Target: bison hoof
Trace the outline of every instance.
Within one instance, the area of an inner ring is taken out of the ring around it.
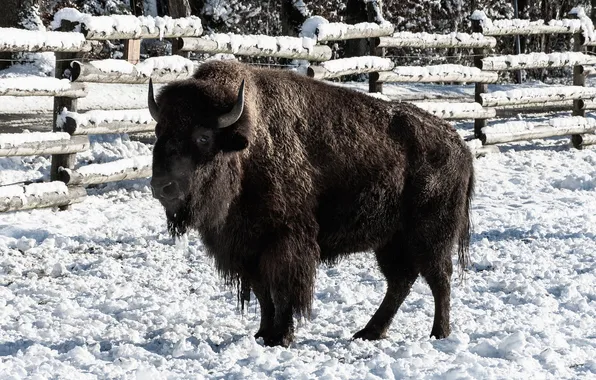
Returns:
[[[431,337],[435,337],[437,339],[442,339],[448,337],[450,334],[450,329],[448,328],[433,328],[431,332]]]
[[[268,335],[264,330],[260,329],[255,333],[254,338],[256,339],[261,338],[265,338],[266,335]]]
[[[292,342],[294,338],[295,337],[291,334],[288,334],[284,335],[279,335],[275,336],[263,337],[264,342],[265,346],[273,347],[276,346],[282,346],[287,348]]]
[[[353,339],[372,340],[376,340],[383,339],[387,337],[385,333],[386,332],[382,332],[371,329],[365,328],[354,334]]]

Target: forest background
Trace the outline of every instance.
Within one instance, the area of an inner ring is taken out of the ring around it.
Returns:
[[[16,27],[36,30],[48,28],[55,12],[67,6],[94,15],[132,14],[137,15],[183,17],[193,15],[200,17],[206,32],[247,34],[282,35],[299,35],[301,24],[310,16],[320,16],[332,22],[356,23],[368,21],[367,4],[370,0],[0,0],[3,5],[0,14],[0,27]],[[482,10],[492,19],[515,18],[515,0],[386,0],[382,2],[382,17],[396,26],[396,31],[437,33],[472,32],[469,17],[474,10]],[[596,21],[596,0],[517,0],[518,18],[547,21],[566,17],[572,7],[583,6],[592,19]],[[387,53],[398,64],[423,65],[447,63],[471,64],[471,51],[453,49],[433,52],[393,49]],[[558,37],[546,35],[521,38],[521,53],[536,52],[571,51],[571,42],[568,36],[562,35]],[[364,41],[333,44],[334,58],[368,54]],[[515,53],[513,36],[501,38],[493,54],[510,54]],[[95,58],[118,58],[123,44],[116,42],[107,45]],[[144,57],[167,54],[162,45],[144,41],[142,52]],[[14,56],[0,56],[0,69],[14,62]],[[528,75],[532,78],[544,80],[544,72],[539,70]],[[565,76],[565,73],[551,70],[550,77]]]

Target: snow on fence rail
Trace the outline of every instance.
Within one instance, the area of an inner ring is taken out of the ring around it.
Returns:
[[[518,104],[496,107],[496,118],[505,117],[513,117],[518,115],[521,113],[548,113],[573,110],[574,104],[574,100],[564,100],[560,101],[551,101],[539,103]],[[589,110],[590,109],[594,109],[595,105],[591,101],[580,99],[577,100],[579,109]]]
[[[497,72],[486,72],[474,67],[451,64],[427,66],[402,66],[396,67],[391,71],[382,71],[371,74],[372,78],[376,81],[383,82],[423,82],[427,83],[436,82],[465,82],[488,83],[496,83],[499,77]]]
[[[481,104],[486,107],[507,106],[513,106],[522,104],[541,103],[555,101],[587,99],[592,99],[596,98],[596,88],[590,88],[579,86],[552,86],[554,87],[517,89],[506,91],[498,91],[490,93],[484,93],[480,95],[481,99]]]
[[[578,19],[572,19],[552,20],[546,25],[543,20],[532,21],[523,19],[490,20],[483,11],[476,10],[469,18],[474,21],[480,21],[481,33],[486,36],[526,35],[533,34],[548,34],[575,33],[582,31],[582,22]]]
[[[478,157],[483,156],[490,153],[499,153],[500,151],[497,145],[483,145],[481,139],[472,139],[474,140],[466,141],[466,143],[472,154]]]
[[[36,31],[13,28],[0,28],[0,52],[86,52],[91,50],[91,43],[85,39],[84,35],[80,33],[74,33],[46,31]]]
[[[332,51],[330,47],[323,45],[315,45],[316,41],[310,38],[286,37],[274,37],[262,35],[211,34],[202,38],[178,38],[178,50],[208,53],[228,53],[236,55],[263,56],[282,58],[302,59],[312,61],[326,61],[331,59]]]
[[[71,112],[66,110],[62,111],[57,119],[57,126],[63,131],[71,135],[85,135],[98,134],[121,133],[127,133],[150,132],[154,130],[156,124],[147,109],[137,109],[135,110],[112,110],[108,111],[100,110],[89,111],[84,113]]]
[[[380,71],[391,70],[394,66],[393,62],[389,58],[385,58],[374,56],[366,56],[362,57],[354,57],[332,60],[323,62],[318,66],[309,66],[307,70],[307,75],[312,78],[319,79],[333,78],[345,75],[367,73]]]
[[[104,183],[130,179],[134,179],[151,177],[152,173],[152,155],[122,159],[107,163],[86,165],[76,170],[68,169],[61,169],[58,176],[60,180],[69,185],[87,185]]]
[[[400,32],[388,37],[380,37],[375,39],[375,43],[376,47],[406,47],[429,48],[491,48],[496,46],[496,39],[492,37],[487,37],[479,33],[471,33],[473,34],[464,33],[436,34],[422,33]]]
[[[583,46],[596,46],[596,35],[593,23],[592,18],[588,16],[582,6],[576,6],[569,12],[569,16],[576,19],[580,21],[582,25],[581,33],[578,33],[578,37],[579,43]]]
[[[151,77],[155,83],[164,83],[176,80],[185,79],[191,77],[199,64],[183,57],[175,55],[176,56],[153,57],[135,65],[123,60],[111,59],[102,60],[85,63],[74,61],[71,64],[70,75],[70,80],[74,82],[124,83],[147,83]]]
[[[317,26],[315,34],[318,42],[336,41],[352,39],[369,38],[385,36],[389,36],[394,32],[394,28],[393,24],[387,22],[380,24],[368,22],[361,23],[354,24],[336,23],[322,23]]]
[[[49,77],[30,76],[28,77],[0,78],[0,96],[48,96],[74,98],[80,98],[87,96],[87,88],[85,84],[79,83],[72,83],[68,80]]]
[[[83,33],[87,40],[137,39],[158,38],[196,37],[202,35],[203,30],[200,18],[193,16],[181,18],[142,16],[138,17],[130,15],[95,16],[82,13],[72,8],[63,8],[55,14],[51,25],[54,30],[59,29],[67,31],[75,31]]]
[[[15,156],[41,155],[62,154],[67,154],[86,151],[90,145],[87,136],[72,137],[67,133],[41,132],[34,132],[32,133],[14,133],[0,134],[0,157]]]
[[[544,68],[553,67],[551,68],[582,65],[596,65],[596,57],[578,52],[567,52],[563,53],[535,53],[512,55],[489,57],[482,59],[481,70],[497,71],[526,69]]]
[[[86,190],[82,187],[69,187],[64,183],[60,181],[52,181],[54,182],[36,183],[25,185],[20,185],[0,186],[0,212],[5,212],[46,207],[56,207],[69,205],[75,203],[81,202],[86,195]]]
[[[572,140],[573,144],[576,148],[581,149],[587,146],[596,145],[596,134],[592,133],[590,134],[577,134],[572,136]]]
[[[496,110],[493,108],[484,108],[478,103],[461,103],[439,102],[411,102],[415,105],[439,117],[446,119],[485,119],[494,118],[496,115]]]
[[[482,131],[480,138],[483,143],[487,145],[542,138],[562,136],[592,133],[596,132],[596,119],[580,117],[564,117],[551,119],[546,124],[538,124],[522,121],[508,122],[485,127]]]

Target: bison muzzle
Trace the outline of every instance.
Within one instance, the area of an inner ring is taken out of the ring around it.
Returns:
[[[165,208],[169,232],[174,236],[195,228],[225,282],[236,286],[244,304],[251,289],[260,304],[260,328],[254,337],[262,337],[266,345],[289,345],[294,337],[294,316],[309,316],[313,299],[316,271],[320,262],[332,264],[351,253],[373,250],[380,269],[387,281],[386,295],[369,323],[353,337],[372,340],[384,337],[397,311],[420,274],[432,289],[435,307],[431,336],[442,338],[450,334],[450,283],[453,270],[452,255],[457,248],[461,270],[466,266],[470,233],[469,210],[473,187],[473,158],[465,143],[448,123],[410,104],[388,102],[286,71],[251,67],[237,62],[215,61],[201,65],[192,78],[167,84],[154,100],[152,83],[149,87],[149,109],[157,122],[151,185],[155,196]]]

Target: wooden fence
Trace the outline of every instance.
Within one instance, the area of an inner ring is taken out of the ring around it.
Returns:
[[[321,23],[308,35],[297,37],[244,36],[229,34],[204,34],[197,17],[177,19],[126,16],[94,17],[69,10],[57,13],[53,27],[62,31],[37,32],[0,28],[0,36],[12,35],[10,39],[0,39],[0,52],[54,52],[57,59],[55,78],[37,78],[34,86],[23,86],[23,82],[0,79],[0,96],[54,96],[54,132],[11,134],[0,134],[0,156],[31,155],[52,155],[51,181],[39,184],[0,186],[0,212],[40,207],[65,207],[81,200],[86,194],[84,186],[126,179],[151,177],[151,158],[145,156],[74,168],[75,154],[89,148],[88,135],[97,134],[151,132],[155,125],[147,109],[114,111],[94,110],[81,113],[77,111],[77,99],[87,95],[86,82],[144,84],[151,78],[157,83],[188,78],[200,63],[181,56],[187,52],[212,54],[223,53],[256,57],[274,57],[301,60],[306,75],[321,80],[368,72],[371,92],[380,91],[385,82],[426,83],[475,83],[475,102],[414,102],[420,107],[445,119],[475,119],[475,138],[467,143],[476,156],[498,151],[497,144],[521,140],[571,135],[576,148],[596,143],[596,123],[584,117],[585,109],[595,105],[596,90],[584,87],[586,76],[594,72],[589,65],[596,63],[596,59],[582,52],[585,46],[595,45],[591,24],[586,23],[581,10],[576,10],[569,19],[555,21],[549,24],[519,20],[490,21],[479,11],[472,15],[473,33],[434,34],[398,32],[387,22],[350,25],[338,23]],[[574,85],[519,91],[488,91],[488,85],[498,82],[500,70],[574,66]],[[575,51],[570,53],[532,54],[513,56],[489,56],[498,42],[497,37],[507,34],[568,33],[574,37]],[[384,50],[391,47],[412,48],[445,48],[474,49],[470,65],[397,66],[388,58],[383,58]],[[507,111],[531,112],[565,108],[573,109],[573,117],[553,119],[542,126],[522,122],[488,125],[487,121]],[[94,42],[108,39],[127,39],[125,60],[77,61],[77,54],[90,50]],[[370,56],[333,59],[329,42],[363,38],[369,39]],[[139,49],[141,38],[171,38],[177,55],[150,58],[140,62]]]
[[[585,109],[593,109],[596,89],[585,87],[585,80],[590,68],[596,64],[596,57],[585,53],[586,47],[594,44],[594,29],[591,21],[585,14],[582,8],[574,8],[570,13],[568,19],[554,20],[547,25],[542,22],[532,22],[528,20],[501,20],[493,21],[487,18],[483,12],[475,12],[471,17],[474,29],[486,36],[498,37],[503,36],[537,34],[569,34],[573,39],[574,52],[555,52],[548,54],[538,52],[526,54],[502,56],[488,56],[488,51],[479,51],[479,56],[475,62],[476,66],[483,71],[496,73],[504,71],[570,67],[573,71],[573,86],[553,86],[518,90],[489,92],[486,85],[476,85],[476,101],[484,107],[494,107],[502,111],[527,112],[535,111],[540,112],[551,110],[572,110],[571,117],[553,119],[541,126],[523,122],[517,123],[503,123],[487,126],[487,119],[475,119],[475,136],[479,138],[484,145],[489,145],[541,138],[571,135],[573,144],[577,148],[593,144],[594,124],[592,119],[585,119]]]

